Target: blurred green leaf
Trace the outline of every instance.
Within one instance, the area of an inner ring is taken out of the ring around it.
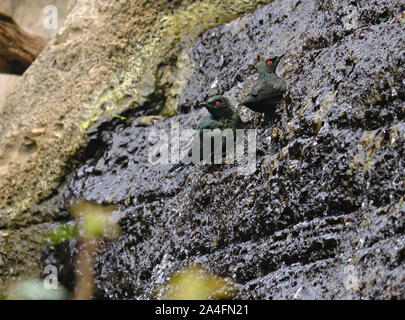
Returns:
[[[105,213],[90,212],[83,216],[82,221],[81,229],[84,233],[84,237],[88,239],[98,239],[104,236],[108,238],[113,238],[120,233],[120,227],[115,223],[113,223]]]
[[[114,238],[121,232],[118,224],[114,222],[111,216],[111,213],[116,210],[116,206],[112,204],[107,205],[105,204],[101,204],[91,201],[81,201],[79,200],[67,208],[70,214],[78,219],[79,223],[79,232],[80,236],[87,240],[98,239],[104,236],[108,238]]]
[[[83,229],[84,235],[88,238],[100,238],[103,236],[105,227],[106,227],[107,223],[105,215],[101,213],[90,212],[83,216],[83,222],[82,231]]]
[[[5,299],[10,300],[59,300],[68,299],[68,292],[63,286],[59,285],[57,289],[45,289],[44,281],[39,279],[31,279],[17,282],[10,286],[6,294]]]
[[[227,279],[212,274],[199,266],[190,266],[179,272],[175,273],[165,285],[160,299],[179,300],[196,300],[231,299],[237,294],[239,285]]]
[[[49,245],[56,245],[65,241],[67,241],[78,236],[78,232],[76,224],[70,222],[68,223],[62,223],[55,227],[46,234],[45,239],[46,243]]]

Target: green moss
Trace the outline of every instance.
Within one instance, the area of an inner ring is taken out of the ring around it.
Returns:
[[[124,117],[119,115],[114,114],[113,117],[120,119],[121,121],[125,121],[128,119]]]
[[[95,104],[89,107],[87,112],[83,115],[83,119],[78,125],[81,130],[87,130],[92,124],[96,123],[101,116],[112,111],[117,112],[129,108],[136,108],[148,102],[154,97],[159,97],[165,101],[161,114],[167,118],[177,113],[178,103],[181,93],[192,74],[194,69],[188,53],[188,49],[199,35],[208,29],[233,20],[238,17],[254,10],[258,7],[257,2],[240,0],[234,1],[228,0],[222,1],[213,0],[209,1],[184,1],[178,9],[172,12],[163,11],[157,16],[149,37],[142,41],[134,43],[134,55],[130,58],[126,69],[118,72],[120,80],[112,79],[112,83],[119,83],[101,95]],[[168,67],[160,75],[158,66],[162,65]],[[108,105],[106,109],[99,108],[100,105]],[[273,1],[263,1],[264,5]]]
[[[57,226],[48,232],[45,237],[45,243],[49,245],[56,245],[65,241],[69,240],[78,236],[78,232],[77,227],[78,226],[66,223],[62,223]]]

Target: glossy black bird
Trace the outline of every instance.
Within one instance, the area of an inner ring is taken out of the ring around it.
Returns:
[[[277,105],[281,100],[287,89],[286,82],[276,74],[276,69],[280,61],[284,55],[270,58],[260,63],[257,68],[258,69],[259,77],[252,87],[249,96],[242,104],[254,111],[264,113],[273,113],[275,110]]]
[[[226,129],[231,129],[235,136],[235,129],[241,129],[243,126],[236,109],[231,105],[228,99],[221,95],[216,95],[200,105],[203,106],[210,112],[204,119],[202,119],[197,128],[199,139],[194,138],[193,145],[199,142],[200,154],[200,161],[204,160],[213,161],[214,149],[212,139],[207,143],[211,143],[211,149],[203,138],[204,129],[209,129],[220,134]],[[177,164],[173,165],[169,172],[170,173],[185,166],[184,159]],[[226,137],[222,136],[222,153],[224,154],[226,150]],[[191,160],[193,148],[188,151],[187,157]],[[221,131],[216,131],[215,129],[219,129]],[[206,150],[208,150],[208,155],[206,151]]]

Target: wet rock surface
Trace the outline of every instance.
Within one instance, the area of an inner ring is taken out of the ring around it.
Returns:
[[[21,78],[0,107],[0,230],[13,234],[13,238],[0,235],[0,291],[4,288],[7,281],[27,277],[38,277],[44,266],[39,262],[42,248],[35,236],[25,237],[32,226],[44,229],[48,223],[58,219],[59,211],[56,204],[68,176],[82,161],[82,152],[87,142],[87,130],[106,118],[131,110],[138,110],[140,115],[161,113],[167,116],[175,114],[181,93],[193,71],[193,65],[190,61],[189,52],[196,38],[207,29],[231,21],[272,1],[218,0],[201,1],[133,0],[108,1],[66,0],[10,1],[1,1],[0,8],[15,17],[17,22],[30,31],[53,39]],[[44,23],[51,16],[44,6],[56,4],[58,16],[58,29],[47,30]],[[29,17],[24,18],[28,9]]]
[[[175,271],[190,263],[200,263],[215,274],[232,279],[242,285],[236,298],[247,299],[335,299],[355,298],[376,299],[405,298],[405,175],[405,134],[404,5],[402,1],[276,1],[247,16],[207,31],[198,38],[193,49],[194,72],[180,99],[180,109],[183,114],[142,127],[138,118],[128,125],[116,119],[102,123],[90,133],[86,161],[69,178],[60,203],[62,212],[70,202],[79,199],[118,204],[122,235],[117,241],[103,241],[94,268],[98,290],[97,297],[110,299],[149,298],[159,297],[159,289]],[[277,70],[288,82],[289,90],[275,117],[271,119],[237,106],[247,128],[257,128],[257,161],[255,174],[239,176],[237,164],[217,167],[211,170],[198,166],[189,166],[176,175],[167,175],[168,165],[150,165],[147,157],[153,143],[149,138],[153,130],[162,129],[169,132],[173,121],[178,121],[181,128],[194,127],[206,112],[195,107],[215,91],[224,92],[236,106],[245,97],[254,79],[254,64],[269,55],[287,53]],[[66,243],[45,253],[45,263],[57,264],[62,274],[71,267],[76,246]],[[66,276],[63,281],[71,288],[71,277]]]

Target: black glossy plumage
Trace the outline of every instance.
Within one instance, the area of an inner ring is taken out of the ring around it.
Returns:
[[[258,65],[259,78],[252,86],[249,96],[242,104],[254,111],[264,113],[273,113],[278,105],[287,89],[287,86],[284,80],[276,74],[276,69],[280,60],[283,56],[278,57],[274,57],[266,60]]]
[[[194,138],[193,144],[195,143],[199,143],[200,151],[200,161],[207,160],[212,162],[213,152],[209,154],[204,154],[204,141],[203,137],[204,129],[208,129],[212,130],[219,129],[218,134],[223,132],[223,130],[230,129],[235,133],[235,129],[241,129],[243,126],[236,109],[231,105],[228,99],[220,95],[217,95],[210,98],[206,103],[202,104],[210,113],[203,119],[202,119],[197,128],[199,139]],[[169,171],[169,173],[183,168],[185,164],[184,159],[177,164],[173,165]],[[222,139],[222,152],[224,153],[226,149],[225,138],[224,136]],[[192,158],[192,148],[189,149],[187,157]],[[213,142],[211,141],[211,150],[214,150]]]

